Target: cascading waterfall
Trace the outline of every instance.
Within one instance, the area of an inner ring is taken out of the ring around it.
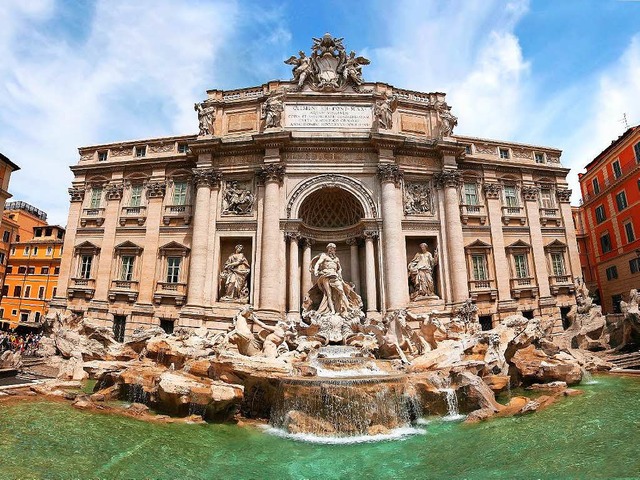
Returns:
[[[463,417],[459,411],[459,406],[456,391],[452,386],[450,378],[446,378],[443,382],[443,386],[438,390],[443,393],[444,393],[447,404],[447,414],[443,419],[449,420],[453,420],[458,419]]]
[[[583,368],[582,374],[582,378],[581,383],[587,385],[598,384],[597,380],[595,380],[593,376],[587,369]]]

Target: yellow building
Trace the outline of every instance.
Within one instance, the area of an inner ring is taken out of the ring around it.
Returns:
[[[7,259],[9,255],[10,245],[14,238],[14,233],[17,233],[18,227],[17,223],[12,219],[6,218],[6,222],[3,214],[2,224],[0,227],[0,285],[4,283],[5,270],[7,263]],[[0,208],[4,210],[6,200],[12,196],[8,191],[8,187],[10,179],[11,173],[19,169],[19,167],[9,160],[7,157],[0,153]]]
[[[4,326],[14,327],[19,324],[27,326],[37,326],[46,310],[48,302],[56,293],[56,286],[60,268],[60,262],[65,229],[59,226],[51,226],[44,223],[32,227],[31,235],[27,238],[21,232],[19,241],[11,242],[10,253],[0,303],[0,316],[3,320]],[[23,215],[23,219],[28,217],[25,205],[34,208],[25,203],[19,211]],[[39,211],[41,220],[46,219],[46,214]],[[31,213],[37,213],[35,208]]]

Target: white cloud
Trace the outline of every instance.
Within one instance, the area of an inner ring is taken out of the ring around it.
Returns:
[[[12,177],[11,190],[15,199],[25,200],[49,212],[51,222],[65,223],[68,206],[67,188],[72,177],[67,167],[77,162],[76,146],[128,139],[194,132],[197,128],[192,104],[205,96],[204,91],[220,79],[213,68],[216,57],[237,24],[238,10],[233,2],[198,2],[189,4],[149,0],[133,2],[104,1],[96,3],[87,37],[80,41],[71,41],[49,32],[48,27],[59,12],[51,2],[1,3],[0,18],[3,24],[13,26],[0,36],[0,51],[4,59],[0,66],[0,143],[5,154],[23,168]]]

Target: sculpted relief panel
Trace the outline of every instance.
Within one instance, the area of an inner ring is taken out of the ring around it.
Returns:
[[[404,202],[404,211],[405,215],[429,215],[433,216],[435,212],[433,196],[433,190],[430,182],[419,183],[415,182],[405,182],[403,198]]]
[[[233,180],[226,182],[223,200],[223,206],[222,215],[251,215],[255,199],[255,197],[250,188],[249,182],[241,182]]]

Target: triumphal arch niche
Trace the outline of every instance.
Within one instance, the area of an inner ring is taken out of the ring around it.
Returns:
[[[251,304],[266,321],[287,318],[302,322],[309,313],[344,309],[343,317],[379,317],[398,308],[447,316],[470,298],[487,325],[515,312],[552,317],[573,303],[573,277],[580,274],[564,170],[557,149],[453,135],[457,122],[442,92],[420,93],[364,79],[369,60],[346,48],[344,40],[327,34],[314,40],[309,52],[301,51],[284,62],[292,67],[291,80],[275,80],[256,87],[228,91],[208,90],[206,99],[195,105],[199,134],[81,148],[73,186],[67,241],[58,291],[68,294],[56,304],[77,310],[90,310],[108,323],[116,317],[130,325],[174,321],[183,326],[225,329],[241,305]]]

